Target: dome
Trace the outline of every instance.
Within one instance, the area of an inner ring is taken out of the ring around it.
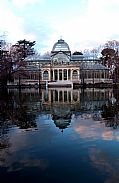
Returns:
[[[71,121],[72,112],[71,112],[69,107],[66,105],[57,105],[57,106],[55,105],[52,110],[53,110],[52,115],[52,119],[54,122],[54,123],[56,126],[57,127],[60,129],[62,129],[62,130],[66,128],[70,125]]]
[[[67,51],[65,52],[69,51],[68,52],[70,51],[69,46],[63,39],[59,39],[61,40],[57,40],[59,41],[55,43],[52,50],[54,52],[63,51]]]
[[[70,125],[71,121],[71,119],[56,119],[58,120],[54,120],[54,123],[56,126],[57,127],[60,129],[62,129],[62,130],[66,128]]]

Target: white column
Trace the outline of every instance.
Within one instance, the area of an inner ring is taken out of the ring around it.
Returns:
[[[50,103],[51,101],[51,91],[48,91],[49,101]]]
[[[41,74],[41,80],[45,79],[43,77],[43,72],[45,71],[42,71]]]
[[[57,69],[57,79],[59,82],[59,69]]]
[[[62,80],[64,80],[64,70],[62,68]]]
[[[73,75],[73,70],[71,70],[71,80],[73,80],[72,73]]]
[[[78,81],[80,78],[80,73],[78,69]]]
[[[70,71],[70,75],[69,80],[71,80],[71,68]]]
[[[50,71],[48,69],[48,80],[50,80]]]
[[[53,72],[53,82],[54,80],[54,69],[52,70]]]
[[[58,91],[58,103],[59,101],[59,89]]]
[[[62,100],[64,103],[64,91],[62,91]]]
[[[57,79],[59,82],[59,69],[57,69]]]
[[[73,91],[71,91],[71,102],[73,102]]]

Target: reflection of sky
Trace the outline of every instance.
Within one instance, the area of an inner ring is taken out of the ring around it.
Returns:
[[[116,152],[112,154],[111,155],[110,151],[101,150],[96,148],[92,148],[89,153],[89,156],[92,162],[92,166],[99,170],[100,171],[106,172],[108,175],[108,177],[106,181],[104,182],[107,183],[118,183],[119,181],[119,159],[116,159],[115,157],[117,152]]]
[[[57,131],[58,131],[55,126],[55,125],[51,119],[50,115],[40,115],[38,119],[38,126],[37,130],[32,129],[28,130],[25,130],[17,128],[11,129],[8,135],[7,140],[10,145],[9,149],[6,149],[0,150],[0,162],[0,166],[7,167],[9,171],[16,171],[17,169],[19,170],[25,167],[39,167],[44,169],[45,168],[48,166],[48,161],[45,159],[39,159],[38,154],[38,153],[41,149],[43,152],[50,148],[50,146],[52,146],[55,140],[53,140],[57,135]],[[18,166],[14,166],[15,162],[16,163],[16,161]],[[1,157],[4,157],[4,161],[1,161],[2,160]],[[61,131],[59,131],[60,136],[62,135]]]
[[[76,132],[80,135],[81,138],[94,140],[98,139],[103,140],[117,140],[118,142],[119,138],[119,131],[112,130],[112,129],[108,127],[109,128],[106,128],[104,122],[100,121],[92,121],[92,118],[88,119],[82,119],[80,115],[76,120],[75,118],[76,122],[74,128]]]
[[[76,118],[74,114],[72,117],[70,126],[68,128],[64,129],[63,133],[55,126],[54,122],[51,118],[51,115],[42,115],[40,113],[37,119],[37,130],[26,131],[21,129],[17,128],[13,130],[11,129],[7,136],[8,143],[10,144],[10,147],[2,150],[0,150],[0,157],[4,158],[3,161],[0,158],[0,167],[6,167],[8,172],[17,172],[31,168],[37,168],[39,172],[50,172],[48,173],[44,174],[50,177],[50,173],[53,176],[59,176],[62,181],[70,183],[74,180],[76,182],[77,179],[79,183],[79,175],[83,181],[85,179],[84,183],[86,183],[89,176],[93,180],[93,174],[96,172],[97,179],[102,176],[102,180],[106,179],[105,183],[118,182],[119,178],[118,174],[119,170],[118,162],[119,160],[119,145],[118,141],[119,137],[119,130],[117,129],[107,128],[102,121],[93,121],[90,114],[85,120],[81,115],[76,116]],[[68,176],[72,173],[72,179]],[[83,175],[87,174],[87,178]],[[104,179],[104,175],[106,176]]]
[[[106,173],[108,175],[106,179],[105,183],[118,183],[119,181],[119,141],[119,131],[118,129],[114,130],[113,128],[106,127],[103,121],[92,121],[92,119],[81,119],[81,117],[79,115],[78,117],[73,123],[74,130],[75,130],[78,135],[79,133],[80,139],[81,140],[82,139],[83,143],[85,140],[85,147],[86,145],[89,147],[88,150],[88,157],[89,155],[91,165],[95,168],[100,172]]]

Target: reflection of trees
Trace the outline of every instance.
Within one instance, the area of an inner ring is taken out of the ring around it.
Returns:
[[[5,156],[6,158],[6,154],[9,154],[9,148],[11,145],[9,141],[9,139],[7,135],[8,134],[2,134],[0,137],[0,167],[6,160]]]
[[[15,101],[16,103],[14,107],[14,113],[13,118],[12,120],[14,124],[18,126],[22,129],[32,128],[36,127],[36,123],[35,119],[36,117],[36,113],[33,113],[33,111],[29,111],[29,105],[28,101],[32,100],[28,97],[28,99],[24,94],[20,94],[22,95],[18,96]]]
[[[10,120],[12,113],[11,115],[12,111],[12,108],[10,104],[10,100],[11,102],[12,100],[11,94],[8,94],[7,91],[4,91],[4,94],[2,91],[0,94],[0,134],[4,134],[6,133],[8,128],[10,124]]]
[[[8,133],[10,128],[14,126],[14,125],[22,129],[24,129],[31,128],[31,129],[36,127],[36,114],[37,114],[35,110],[33,110],[33,103],[37,104],[36,103],[38,100],[39,93],[38,92],[35,94],[34,95],[30,93],[31,94],[22,93],[21,91],[20,95],[18,92],[14,91],[0,91],[0,166],[5,163],[6,160],[6,156],[9,152],[9,148],[11,145],[10,140],[9,142],[9,137]],[[31,108],[32,106],[32,110]]]
[[[28,108],[25,104],[25,106],[21,105],[20,105],[15,109],[14,120],[14,124],[18,126],[22,129],[32,128],[36,127],[36,123],[35,121],[36,115],[31,113],[29,113],[27,112]]]
[[[113,117],[117,114],[118,114],[118,110],[117,105],[114,105],[114,106],[110,104],[106,105],[105,103],[102,107],[102,117],[106,119]]]
[[[102,107],[102,118],[104,118],[105,125],[108,127],[113,127],[114,129],[118,127],[119,127],[119,114],[118,113],[119,109],[119,105],[117,104],[113,105],[110,103],[108,104],[104,104]]]
[[[109,118],[111,119],[105,120],[105,126],[108,127],[113,127],[111,128],[115,129],[119,127],[119,119],[113,118]]]
[[[0,124],[1,130],[3,127],[4,131],[3,132],[9,127],[13,125],[15,125],[23,129],[31,128],[36,127],[36,121],[35,123],[36,113],[29,112],[29,106],[27,102],[28,98],[23,95],[18,95],[13,93],[15,92],[10,92],[8,93],[4,93],[6,94],[1,93],[0,96]]]
[[[5,153],[9,152],[8,151],[8,149],[10,146],[9,138],[8,137],[7,132],[10,125],[10,123],[8,119],[9,119],[10,112],[9,109],[9,99],[11,99],[11,95],[8,96],[7,93],[6,89],[5,91],[1,91],[0,94],[0,166],[4,161],[5,163]]]
[[[109,90],[107,90],[103,91],[105,90],[91,89],[87,90],[89,89],[85,90],[82,90],[81,94],[80,95],[80,108],[84,111],[95,111],[100,110],[102,106],[109,97]]]

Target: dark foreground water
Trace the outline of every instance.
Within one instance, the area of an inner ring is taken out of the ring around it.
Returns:
[[[119,126],[118,107],[118,91],[107,90],[87,89],[83,91],[79,90],[64,89],[58,90],[46,90],[40,91],[31,89],[29,90],[22,90],[20,94],[17,90],[0,93],[0,182],[3,183],[7,182],[14,183],[22,183],[26,182],[31,183],[89,183],[119,183],[119,131],[118,124]]]

